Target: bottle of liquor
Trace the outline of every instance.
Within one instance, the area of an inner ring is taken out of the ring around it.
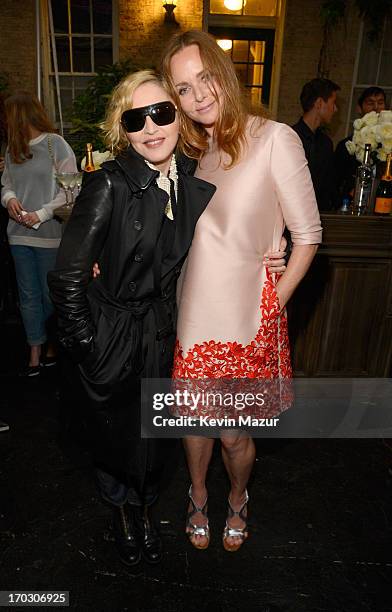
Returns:
[[[370,155],[371,151],[371,144],[365,144],[364,162],[358,167],[357,172],[353,205],[353,214],[358,215],[366,213],[370,206],[370,201],[372,189],[373,171]]]
[[[390,152],[387,156],[386,170],[382,177],[377,190],[376,197],[376,201],[375,206],[374,213],[378,215],[390,215],[392,212],[392,176],[391,171],[392,155]]]
[[[84,169],[85,172],[91,172],[95,171],[95,167],[92,154],[93,152],[93,148],[91,143],[87,143],[86,146],[86,161]]]

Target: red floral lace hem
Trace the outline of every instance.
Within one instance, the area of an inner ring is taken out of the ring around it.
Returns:
[[[281,311],[273,280],[268,276],[263,286],[260,306],[261,314],[261,324],[254,339],[248,346],[237,342],[219,342],[212,340],[194,345],[185,355],[178,340],[176,340],[172,378],[181,379],[251,378],[264,378],[268,379],[281,378],[292,378],[292,372],[286,310]]]

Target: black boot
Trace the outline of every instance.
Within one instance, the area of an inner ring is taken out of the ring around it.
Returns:
[[[122,562],[128,566],[133,566],[138,564],[141,559],[141,551],[136,532],[136,522],[134,513],[132,511],[132,507],[126,506],[113,507],[113,529],[116,545]]]
[[[149,506],[144,506],[143,508],[139,508],[138,528],[141,548],[141,553],[146,562],[150,564],[158,564],[162,559],[162,543],[160,535],[149,515]]]

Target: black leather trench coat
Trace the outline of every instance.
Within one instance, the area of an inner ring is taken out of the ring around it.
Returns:
[[[214,193],[216,187],[192,176],[194,163],[183,156],[178,159],[178,195],[175,239],[169,255],[163,260],[161,249],[161,232],[168,195],[155,184],[158,172],[151,169],[130,146],[124,155],[103,165],[101,170],[85,175],[82,188],[67,226],[58,253],[56,267],[48,276],[49,289],[58,317],[60,342],[79,364],[80,375],[89,399],[88,409],[96,463],[122,480],[142,488],[146,470],[158,469],[161,458],[154,440],[140,440],[140,378],[145,377],[170,377],[175,336],[176,307],[175,302],[175,285],[192,240],[196,222]],[[100,275],[96,280],[91,277],[94,261],[99,263]]]

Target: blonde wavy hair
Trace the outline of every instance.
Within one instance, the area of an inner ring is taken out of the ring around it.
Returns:
[[[137,88],[142,85],[149,82],[155,82],[162,87],[171,95],[167,86],[162,78],[155,72],[151,70],[141,70],[125,76],[114,89],[108,104],[105,118],[100,127],[104,134],[104,139],[107,146],[112,150],[115,155],[127,148],[129,144],[125,130],[121,124],[121,117],[124,111],[132,108],[134,94]]]
[[[214,128],[214,136],[219,149],[228,154],[231,161],[224,167],[228,169],[237,163],[240,159],[246,146],[246,126],[250,108],[241,89],[232,61],[218,45],[213,37],[206,32],[195,30],[191,30],[175,35],[170,39],[163,53],[161,61],[161,73],[179,110],[180,130],[179,149],[189,157],[200,161],[208,149],[208,135],[203,126],[193,121],[181,109],[181,99],[174,85],[171,72],[171,61],[174,55],[188,46],[197,45],[204,68],[212,77],[222,91],[222,100],[219,104],[219,116]],[[265,114],[261,109],[252,113],[260,116],[260,121],[255,123],[260,124]],[[218,97],[212,85],[212,90],[218,102]]]

